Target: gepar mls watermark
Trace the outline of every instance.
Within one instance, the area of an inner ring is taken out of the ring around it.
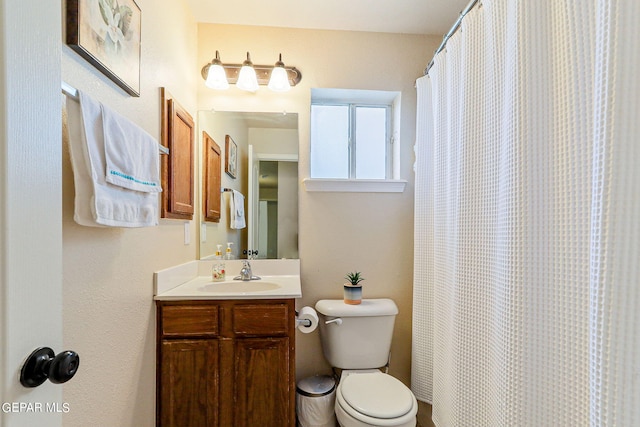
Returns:
[[[66,402],[3,402],[1,406],[2,413],[66,413],[70,412],[70,404]]]

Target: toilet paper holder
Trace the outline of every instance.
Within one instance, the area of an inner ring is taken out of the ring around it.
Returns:
[[[303,318],[305,319],[299,319],[298,317],[300,313],[297,309],[295,312],[296,319],[295,317],[296,329],[300,326],[306,327],[308,328],[312,326],[312,322],[311,319]]]
[[[296,318],[295,320],[296,322],[296,327],[302,326],[307,327],[311,327],[312,323],[310,319],[300,319]],[[296,311],[296,315],[298,314]]]
[[[296,315],[295,324],[297,329],[301,332],[306,334],[315,331],[318,325],[318,316],[315,310],[311,307],[305,305],[298,313],[297,309],[295,313]]]

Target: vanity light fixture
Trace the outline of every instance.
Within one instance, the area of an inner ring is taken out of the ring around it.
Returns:
[[[221,90],[228,88],[228,84],[235,84],[240,89],[254,92],[258,90],[259,85],[267,85],[272,91],[282,92],[290,90],[291,87],[297,85],[301,80],[302,76],[300,71],[294,67],[284,65],[281,53],[275,66],[259,65],[252,64],[249,52],[247,52],[247,60],[242,64],[223,64],[220,60],[219,52],[217,51],[214,59],[202,68],[201,73],[207,87],[214,89]]]

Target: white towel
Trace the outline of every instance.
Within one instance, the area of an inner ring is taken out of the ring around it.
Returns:
[[[153,226],[158,224],[158,193],[149,193],[129,190],[106,182],[105,175],[105,159],[103,125],[100,104],[79,91],[80,107],[80,114],[69,113],[70,129],[70,151],[74,175],[75,193],[75,206],[74,219],[79,225],[92,226],[135,227]],[[74,117],[80,117],[79,123],[72,127]],[[74,107],[68,102],[68,109],[73,111]]]
[[[162,191],[160,180],[160,161],[158,151],[158,142],[148,133],[125,117],[105,106],[101,105],[106,166],[106,181],[112,184],[132,190],[144,192],[158,192]]]
[[[244,195],[234,189],[230,198],[230,228],[235,229],[241,229],[246,227],[246,223],[244,209]]]
[[[68,142],[70,157],[74,179],[75,196],[74,201],[74,220],[81,225],[86,226],[105,227],[95,222],[91,207],[93,193],[93,185],[91,175],[91,171],[88,165],[88,157],[86,146],[83,142],[83,129],[81,119],[81,111],[78,103],[66,100],[66,110],[67,126],[62,128],[68,132],[68,136],[63,136]]]

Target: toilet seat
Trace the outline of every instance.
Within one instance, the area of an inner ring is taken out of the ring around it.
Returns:
[[[366,372],[348,373],[343,375],[336,393],[336,405],[349,416],[365,425],[380,426],[394,426],[415,425],[415,419],[417,411],[417,402],[411,392],[402,382],[391,376],[378,371],[368,371]]]

